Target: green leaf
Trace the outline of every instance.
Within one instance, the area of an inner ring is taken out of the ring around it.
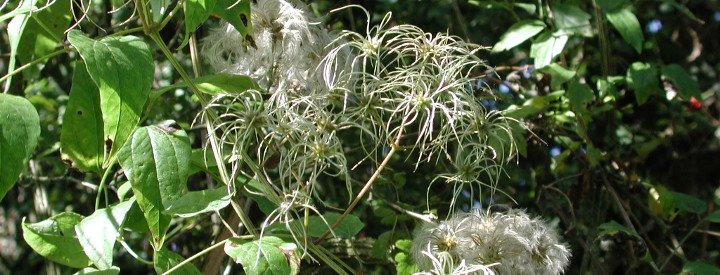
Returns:
[[[10,53],[8,58],[7,71],[10,72],[14,70],[17,61],[16,57],[20,45],[22,34],[24,31],[28,21],[30,19],[30,15],[25,13],[17,13],[7,25],[7,38],[9,43]],[[16,10],[32,10],[36,9],[36,0],[27,0],[20,2],[22,4],[18,6]],[[12,75],[5,81],[5,92],[9,89],[12,79]]]
[[[628,70],[626,78],[630,88],[634,89],[637,103],[640,105],[644,104],[650,96],[654,94],[658,91],[659,83],[656,69],[649,64],[640,62],[634,62]]]
[[[87,266],[91,263],[75,235],[74,226],[82,220],[83,216],[75,213],[65,212],[52,217],[46,220],[32,224],[22,222],[23,238],[27,243],[35,252],[56,263],[75,268],[82,268]]]
[[[708,215],[705,219],[711,222],[716,223],[720,223],[720,210],[716,210]]]
[[[573,5],[561,4],[554,4],[552,7],[555,24],[562,31],[568,33],[579,34],[588,37],[594,36],[590,22],[591,16],[578,7]]]
[[[222,186],[218,188],[199,191],[191,191],[166,206],[165,214],[175,215],[186,218],[208,212],[212,212],[220,210],[226,207],[230,202],[230,196],[226,187]]]
[[[266,197],[258,194],[262,194],[265,192],[269,192],[269,190],[263,191],[264,187],[261,183],[256,180],[252,179],[247,182],[244,188],[239,189],[243,190],[243,194],[257,203],[259,208],[264,214],[268,215],[274,211],[278,206],[278,204],[271,201]],[[238,179],[243,182],[248,179],[243,178]]]
[[[704,201],[696,197],[678,192],[669,191],[667,192],[677,204],[677,207],[681,210],[692,213],[701,214],[705,212],[707,207]]]
[[[215,160],[211,150],[206,150],[202,148],[193,149],[191,155],[191,166],[190,175],[202,171],[207,172],[211,169],[218,166]]]
[[[253,79],[248,76],[223,73],[219,73],[217,74],[209,75],[197,78],[194,81],[199,89],[203,92],[212,95],[223,93],[239,94],[248,90],[252,89],[256,90],[260,89]]]
[[[249,275],[260,274],[264,274],[283,275],[290,274],[290,267],[284,251],[292,252],[294,244],[285,243],[282,239],[272,236],[267,236],[257,240],[249,241],[233,238],[225,244],[224,249],[227,255],[243,266],[245,273]]]
[[[132,199],[113,206],[97,210],[91,215],[83,219],[79,224],[75,226],[75,231],[79,241],[85,253],[94,264],[101,270],[111,268],[113,260],[113,250],[115,242],[119,234],[119,230],[125,219],[125,217],[135,200]]]
[[[189,139],[184,131],[160,124],[156,126],[148,126],[137,129],[125,146],[118,152],[118,159],[125,173],[132,185],[133,192],[148,222],[153,238],[153,245],[157,250],[162,246],[167,229],[172,217],[163,213],[164,210],[180,197],[187,192],[186,182],[189,175],[191,148]]]
[[[61,156],[64,161],[70,162],[73,167],[83,172],[92,171],[101,174],[104,155],[103,148],[103,127],[102,114],[100,108],[100,95],[97,87],[90,77],[84,64],[79,61],[75,66],[69,100],[63,117],[63,121],[60,138],[61,152]]]
[[[40,133],[40,126],[38,113],[32,104],[26,98],[5,94],[0,94],[0,200],[2,200],[8,191],[12,188],[29,159],[37,146]]]
[[[542,21],[536,20],[524,20],[516,23],[507,30],[501,37],[499,42],[495,44],[492,50],[494,52],[499,52],[507,50],[512,48],[518,45],[542,31],[546,26]]]
[[[396,274],[401,275],[407,275],[414,274],[420,270],[414,263],[412,259],[408,253],[404,252],[400,252],[395,255],[394,260],[396,264]]]
[[[169,5],[169,1],[167,2],[164,0],[149,0],[150,4],[152,16],[152,21],[155,23],[160,23],[163,16],[163,14],[167,13],[167,8]]]
[[[585,104],[592,102],[594,95],[592,90],[587,84],[581,83],[575,80],[570,83],[568,91],[567,96],[569,100],[570,104],[574,111],[578,111],[586,109]]]
[[[308,235],[312,237],[319,237],[323,235],[323,233],[329,229],[328,223],[331,227],[341,215],[337,213],[327,213],[322,216],[324,220],[318,216],[309,216]],[[356,216],[349,214],[336,228],[332,229],[336,236],[342,238],[351,238],[361,231],[364,226],[361,220]],[[301,221],[297,220],[296,222],[300,223]]]
[[[216,4],[217,0],[187,0],[184,5],[185,19],[185,33],[186,39],[193,32],[200,26],[208,19]]]
[[[606,17],[611,24],[616,28],[625,41],[629,44],[639,53],[642,51],[643,33],[639,22],[635,15],[632,12],[630,6],[625,7],[625,8],[606,13]]]
[[[252,35],[252,25],[250,11],[251,11],[250,2],[252,0],[217,0],[217,2],[214,6],[212,12],[215,15],[223,19],[232,25],[244,38],[244,43],[254,46],[254,41]]]
[[[531,47],[530,57],[534,59],[536,69],[542,68],[552,63],[553,59],[559,55],[563,50],[568,39],[568,36],[559,32],[552,33],[548,32],[543,32],[533,43]]]
[[[211,95],[215,95],[221,93],[226,93],[239,94],[251,89],[256,90],[261,89],[252,78],[242,75],[236,75],[224,73],[217,73],[219,74],[207,75],[193,79],[193,81],[201,92]],[[169,91],[188,86],[184,81],[176,84],[167,86],[151,91],[149,96],[152,103],[163,94]]]
[[[620,8],[630,3],[629,2],[628,0],[597,0],[597,4],[606,12],[611,12],[615,11]]]
[[[619,232],[623,232],[629,235],[636,235],[630,229],[625,226],[620,224],[613,220],[614,221],[607,222],[602,224],[597,227],[599,231],[597,236],[608,235],[613,235]]]
[[[157,274],[162,274],[168,270],[174,267],[185,260],[183,257],[165,248],[163,248],[155,252],[153,261],[155,270]],[[172,273],[170,274],[177,275],[185,275],[202,274],[192,263],[187,263]]]
[[[149,227],[146,219],[145,218],[144,214],[137,203],[134,203],[131,207],[127,214],[126,213],[126,218],[124,224],[124,229],[137,233],[144,233],[149,231]],[[130,185],[128,181],[126,185]]]
[[[720,274],[720,268],[714,265],[698,261],[693,261],[691,262],[686,262],[682,269],[682,274],[708,275]]]
[[[567,69],[560,65],[556,63],[552,63],[542,68],[535,71],[548,74],[551,76],[551,87],[554,89],[559,89],[561,85],[576,76],[576,71]]]
[[[372,251],[372,255],[377,258],[381,259],[385,259],[388,255],[390,247],[390,242],[393,235],[393,231],[387,231],[378,236],[378,237],[373,244]]]
[[[111,267],[103,270],[99,270],[91,267],[85,268],[73,274],[76,275],[116,275],[120,273],[120,269],[117,267],[113,266]]]
[[[700,98],[700,90],[697,81],[691,77],[689,73],[685,69],[680,66],[676,64],[671,64],[666,66],[662,67],[661,72],[663,76],[672,81],[677,89],[679,94],[686,98],[694,97]]]
[[[402,239],[401,240],[397,240],[395,243],[396,248],[402,251],[408,252],[411,251],[412,245],[412,240]]]
[[[131,36],[109,36],[98,41],[89,38],[77,30],[71,30],[68,35],[68,39],[85,61],[88,73],[99,88],[100,94],[100,105],[103,116],[104,128],[105,160],[103,166],[108,167],[113,155],[120,149],[139,122],[141,113],[148,96],[154,76],[154,65],[148,45],[142,39]]]
[[[524,11],[530,15],[534,14],[536,10],[536,5],[532,4],[524,3],[513,3],[493,1],[482,1],[472,0],[467,3],[478,6],[484,9],[505,9],[509,11],[514,10],[512,9],[517,8]]]
[[[679,11],[684,15],[690,19],[691,19],[701,24],[705,24],[703,23],[705,22],[699,19],[687,8],[681,4],[676,1],[678,0],[660,0],[663,2],[672,6]]]
[[[26,24],[20,40],[23,49],[17,53],[17,57],[22,63],[26,64],[50,53],[55,49],[58,44],[64,40],[64,32],[69,25],[72,17],[70,6],[70,1],[53,1],[51,5],[38,12],[33,12]]]

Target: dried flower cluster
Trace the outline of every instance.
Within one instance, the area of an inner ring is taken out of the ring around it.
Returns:
[[[569,263],[570,251],[567,246],[560,241],[557,230],[538,218],[532,218],[522,210],[511,210],[506,213],[493,213],[489,214],[479,211],[459,214],[439,224],[426,224],[417,231],[413,243],[412,253],[414,259],[420,268],[437,273],[448,274],[458,267],[453,263],[462,263],[467,266],[483,266],[487,268],[477,270],[489,274],[495,273],[504,274],[561,274]]]
[[[348,30],[338,34],[327,32],[305,9],[304,4],[291,0],[264,0],[252,5],[253,34],[256,47],[244,45],[242,36],[228,24],[211,33],[205,40],[202,53],[216,71],[250,76],[262,89],[238,92],[230,91],[215,96],[208,108],[219,115],[217,121],[212,121],[220,134],[221,151],[232,165],[232,180],[241,175],[268,183],[263,190],[245,190],[269,199],[279,207],[263,222],[263,231],[274,223],[283,223],[303,249],[308,238],[303,229],[294,228],[292,221],[300,219],[310,212],[320,214],[315,205],[323,202],[318,192],[320,183],[330,184],[340,179],[352,194],[351,182],[346,153],[353,147],[362,161],[378,168],[389,146],[411,148],[407,151],[416,156],[415,166],[424,161],[441,162],[454,169],[437,177],[456,186],[451,205],[468,185],[488,187],[494,192],[503,164],[513,157],[517,149],[512,132],[519,122],[503,116],[499,111],[487,111],[480,100],[492,96],[483,89],[474,87],[478,77],[484,75],[485,65],[475,54],[483,48],[446,33],[429,34],[412,25],[392,25],[390,13],[378,25],[370,29],[369,18],[365,36]],[[452,266],[459,272],[490,270],[483,259],[458,259]],[[444,251],[457,249],[448,244]],[[451,227],[465,227],[460,222]]]

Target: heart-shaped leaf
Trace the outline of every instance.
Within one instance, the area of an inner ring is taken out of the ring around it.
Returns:
[[[69,101],[63,118],[63,122],[60,139],[62,157],[66,162],[70,162],[72,166],[82,171],[93,171],[99,174],[102,173],[102,164],[104,156],[103,147],[103,117],[100,108],[100,95],[97,87],[90,77],[84,64],[79,62],[75,67]]]
[[[118,153],[118,159],[125,173],[132,185],[133,192],[146,219],[153,237],[153,244],[156,249],[161,248],[172,216],[163,213],[166,208],[187,192],[186,182],[189,174],[191,148],[189,139],[184,131],[165,125],[157,125],[138,128],[124,147]]]
[[[97,210],[91,215],[83,219],[79,224],[75,226],[75,231],[79,241],[85,253],[94,264],[101,270],[112,268],[114,245],[119,234],[119,230],[125,219],[125,217],[135,200],[132,199],[113,206]]]
[[[87,267],[90,263],[88,256],[84,253],[83,248],[75,234],[74,226],[78,224],[84,217],[75,213],[67,212],[59,214],[48,219],[34,224],[22,223],[23,237],[30,247],[37,253],[56,263],[75,268],[80,268]]]
[[[154,76],[154,65],[148,45],[140,38],[132,36],[111,36],[98,40],[91,39],[78,30],[73,30],[68,33],[68,40],[77,50],[84,60],[89,74],[99,89],[100,93],[100,103],[104,125],[105,160],[103,166],[108,167],[113,155],[121,148],[137,125],[144,105],[147,99]]]
[[[291,269],[288,263],[288,259],[284,251],[289,251],[294,250],[294,244],[286,243],[281,239],[273,236],[268,236],[257,240],[248,241],[234,238],[227,242],[224,248],[227,255],[243,266],[245,273],[249,275],[260,274],[264,274],[281,275],[290,274]]]
[[[32,104],[26,98],[5,94],[0,94],[0,200],[2,200],[7,192],[12,188],[21,172],[24,168],[30,156],[37,146],[38,141],[40,134],[40,126],[38,113]]]

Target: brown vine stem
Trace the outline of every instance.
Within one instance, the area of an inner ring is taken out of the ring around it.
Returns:
[[[370,189],[377,178],[387,165],[392,157],[395,153],[399,149],[405,123],[405,119],[403,119],[396,138],[393,144],[391,144],[391,149],[368,181],[366,183],[356,197],[351,203],[341,216],[337,219],[333,225],[329,228],[317,239],[314,242],[316,245],[323,241],[332,231],[335,228],[339,225],[356,206],[359,202]]]

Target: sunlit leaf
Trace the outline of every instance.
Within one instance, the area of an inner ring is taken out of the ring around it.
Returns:
[[[500,41],[496,43],[492,50],[494,52],[499,52],[507,50],[512,48],[518,45],[542,31],[546,26],[542,21],[536,20],[524,20],[516,23],[512,26],[501,36]]]
[[[169,250],[165,248],[155,251],[153,262],[155,271],[158,274],[162,274],[168,270],[174,267],[180,263],[185,260],[182,256]],[[187,275],[202,274],[192,263],[188,263],[177,269],[170,274],[177,275]]]
[[[27,22],[20,38],[23,50],[19,51],[17,57],[22,63],[26,64],[55,50],[56,46],[64,40],[64,32],[69,25],[72,17],[70,6],[70,1],[52,1],[50,5],[37,12],[31,13],[31,18]]]
[[[606,13],[606,17],[608,20],[618,31],[626,42],[632,46],[639,54],[642,51],[643,33],[637,18],[632,12],[629,5],[625,8]]]
[[[129,200],[106,208],[98,209],[91,215],[83,219],[80,223],[75,226],[75,231],[79,241],[85,253],[95,266],[102,270],[112,268],[114,245],[119,234],[119,230],[125,219],[126,214],[134,202],[134,200]]]
[[[219,188],[197,191],[191,191],[171,202],[166,208],[165,213],[182,217],[192,217],[204,213],[218,211],[226,207],[230,202],[230,196],[226,187],[217,187]]]
[[[107,269],[100,270],[91,267],[85,268],[73,274],[76,275],[116,275],[120,273],[120,269],[114,266]]]
[[[226,243],[224,248],[227,255],[242,265],[246,274],[250,275],[259,274],[282,275],[290,274],[290,267],[288,263],[288,259],[284,251],[293,252],[294,254],[295,245],[285,242],[279,238],[271,236],[267,236],[257,240],[252,240],[232,239]]]
[[[100,90],[100,104],[103,117],[104,127],[105,161],[103,167],[109,166],[111,158],[122,146],[137,125],[144,105],[147,99],[154,76],[154,65],[148,45],[141,38],[130,36],[111,36],[98,40],[91,39],[78,30],[73,30],[68,33],[68,40],[78,51],[84,60],[89,74]]]
[[[252,25],[250,11],[250,0],[215,0],[217,1],[213,8],[212,13],[230,23],[240,34],[245,39],[244,43],[248,46],[254,46],[254,39],[252,36]]]
[[[32,249],[37,253],[56,263],[75,268],[80,268],[87,267],[91,263],[88,257],[83,251],[83,249],[75,233],[74,226],[82,220],[83,216],[75,213],[65,212],[52,217],[46,220],[32,224],[22,222],[23,238]]]
[[[163,212],[166,208],[187,192],[186,182],[189,175],[191,148],[189,139],[184,131],[162,124],[154,126],[148,126],[137,129],[125,146],[118,152],[118,160],[132,185],[133,192],[148,222],[153,238],[153,245],[157,250],[162,246],[171,217]]]
[[[548,65],[562,52],[568,39],[568,36],[560,32],[551,33],[549,32],[544,32],[536,38],[531,47],[530,55],[534,60],[535,69],[539,69]]]
[[[552,7],[555,24],[560,30],[566,33],[571,33],[578,34],[589,37],[594,36],[590,22],[591,16],[578,7],[573,5],[556,3]]]
[[[100,95],[97,87],[88,74],[84,63],[78,62],[75,67],[70,95],[66,110],[63,117],[63,121],[60,138],[62,157],[65,161],[69,163],[74,167],[82,171],[93,171],[99,174],[102,174],[102,164],[104,156],[103,147],[103,128],[102,114],[100,108]]]
[[[341,215],[337,213],[328,213],[323,215],[324,220],[318,216],[310,216],[308,226],[308,235],[314,237],[320,237],[329,229],[328,225],[332,226],[338,219]],[[358,217],[350,214],[333,229],[336,236],[343,238],[351,238],[361,231],[364,225]],[[295,222],[303,222],[299,220]]]

